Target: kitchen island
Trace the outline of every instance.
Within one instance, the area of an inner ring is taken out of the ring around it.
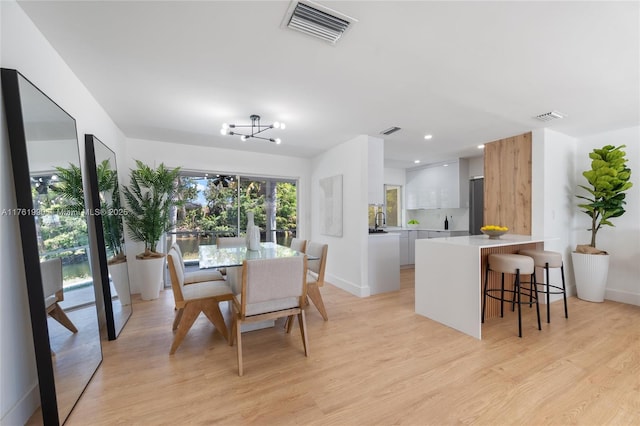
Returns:
[[[507,234],[498,239],[489,239],[486,235],[466,236],[417,240],[415,251],[415,309],[416,313],[439,322],[481,340],[481,317],[483,273],[488,255],[494,253],[516,253],[521,249],[543,249],[545,240],[550,239],[521,235]],[[486,308],[486,318],[491,318],[499,315],[499,302],[490,299]],[[505,275],[506,288],[514,282],[511,275]],[[495,274],[491,274],[491,280],[496,279]],[[497,284],[490,282],[491,287]]]

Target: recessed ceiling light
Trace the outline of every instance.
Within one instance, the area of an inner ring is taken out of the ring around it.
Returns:
[[[424,139],[428,140],[432,139],[433,136],[430,134],[428,134],[424,136]]]
[[[476,147],[479,149],[484,149],[485,145],[483,144],[481,144]]]
[[[448,164],[443,164],[443,167],[448,167]]]
[[[418,164],[422,161],[418,160],[414,160],[415,165],[416,164]]]

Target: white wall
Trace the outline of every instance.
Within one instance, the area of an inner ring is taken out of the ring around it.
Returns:
[[[484,158],[482,154],[480,156],[468,158],[468,170],[469,178],[475,177],[484,176]]]
[[[197,146],[187,146],[180,144],[137,139],[127,139],[127,161],[124,165],[124,182],[128,185],[129,177],[129,170],[136,167],[135,160],[140,160],[150,166],[157,166],[162,163],[171,168],[180,167],[184,170],[208,172],[235,173],[247,176],[278,177],[298,180],[298,236],[306,239],[310,235],[309,228],[309,202],[310,198],[309,181],[311,160],[308,159],[278,155],[271,155],[234,150]],[[129,268],[132,293],[139,293],[139,272],[135,262],[130,262]],[[127,241],[127,253],[136,254],[143,251],[143,244]],[[273,144],[273,149],[277,153],[278,145]]]
[[[406,183],[406,169],[390,168],[384,167],[384,184],[404,186]]]
[[[620,302],[640,305],[640,243],[640,155],[640,127],[632,127],[576,139],[548,129],[533,131],[532,222],[532,234],[554,238],[545,243],[545,248],[563,253],[565,264],[565,277],[571,293],[575,295],[575,284],[570,254],[577,244],[588,244],[590,240],[590,220],[577,206],[576,194],[586,194],[577,186],[587,184],[581,172],[590,168],[590,159],[588,155],[593,149],[609,144],[616,146],[625,144],[634,185],[627,193],[626,214],[613,220],[615,227],[604,227],[598,232],[597,246],[612,254],[605,298]],[[559,282],[559,271],[552,271],[551,281]]]
[[[84,170],[84,133],[93,133],[118,154],[118,163],[125,164],[121,157],[125,138],[104,111],[15,2],[10,1],[0,1],[0,66],[16,69],[76,119],[78,133],[81,138],[80,148],[81,160]],[[3,283],[0,287],[0,424],[23,424],[39,405],[36,371],[31,332],[18,222],[16,217],[1,216],[0,221],[0,267]],[[0,195],[2,203],[0,207],[8,209],[16,207],[4,110],[2,110],[2,147],[0,151]]]
[[[611,256],[605,299],[640,305],[640,127],[633,127],[594,135],[578,140],[576,152],[576,184],[586,184],[586,180],[582,175],[583,171],[590,169],[590,161],[588,154],[595,148],[600,148],[608,144],[616,146],[625,145],[633,186],[626,194],[626,213],[621,217],[612,219],[613,227],[602,227],[597,235],[597,247],[606,250]],[[590,232],[585,230],[590,227],[589,218],[575,206],[575,226],[573,227],[575,238],[574,244],[588,244],[590,240]],[[573,202],[574,206],[578,205],[578,200],[574,197]],[[576,187],[574,194],[582,190]]]
[[[542,129],[532,131],[532,235],[552,238],[545,242],[545,249],[562,253],[565,264],[565,278],[570,294],[575,294],[575,288],[572,271],[570,254],[574,244],[573,239],[572,224],[574,217],[574,207],[573,200],[574,196],[575,154],[576,139],[549,129]],[[555,283],[561,283],[561,278],[559,269],[552,269],[550,273],[550,282]],[[550,298],[552,302],[562,297],[557,295]]]
[[[313,159],[311,178],[311,209],[314,213],[311,224],[311,239],[329,245],[326,272],[327,281],[353,294],[363,297],[370,296],[367,275],[368,233],[367,228],[368,206],[368,136],[362,135],[338,145]],[[320,197],[319,180],[336,175],[343,175],[343,235],[339,237],[320,234]]]

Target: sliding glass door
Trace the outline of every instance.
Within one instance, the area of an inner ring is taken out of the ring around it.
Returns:
[[[185,172],[179,178],[177,184],[180,204],[176,212],[176,230],[169,234],[169,244],[176,242],[180,245],[186,261],[197,261],[199,244],[215,244],[216,236],[234,236],[243,235],[246,229],[248,211],[254,211],[255,223],[261,230],[261,241],[272,241],[285,245],[289,245],[291,238],[295,236],[297,229],[297,182],[293,180],[272,178],[243,176],[213,173],[201,173]]]

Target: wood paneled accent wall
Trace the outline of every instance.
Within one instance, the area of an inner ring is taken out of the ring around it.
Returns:
[[[500,140],[485,144],[484,153],[484,224],[508,226],[512,234],[531,235],[532,221],[531,217],[532,199],[531,183],[532,179],[532,134],[528,133]]]

